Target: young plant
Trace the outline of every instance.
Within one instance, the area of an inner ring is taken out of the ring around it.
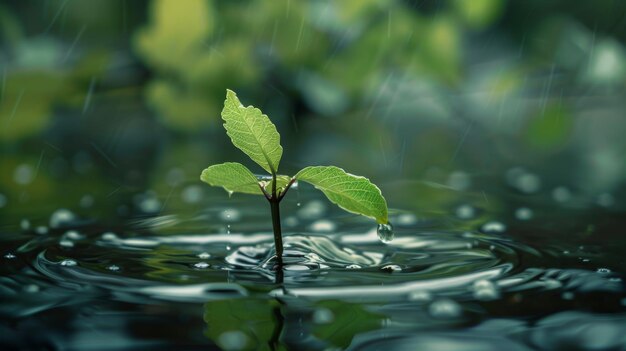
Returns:
[[[347,211],[375,219],[383,231],[389,231],[387,204],[379,188],[364,177],[352,175],[335,166],[310,166],[301,170],[292,177],[278,174],[278,169],[283,150],[280,144],[280,136],[274,124],[258,109],[252,106],[243,107],[234,91],[227,90],[225,103],[221,114],[226,131],[233,144],[269,173],[269,176],[256,177],[247,167],[239,163],[229,162],[210,166],[201,173],[201,180],[209,185],[222,187],[230,194],[237,192],[264,196],[269,201],[273,225],[275,247],[278,264],[282,265],[283,248],[279,204],[295,181],[305,181],[323,192],[330,201]]]

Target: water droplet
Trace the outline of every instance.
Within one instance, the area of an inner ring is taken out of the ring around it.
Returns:
[[[326,232],[324,233],[333,232],[336,228],[336,224],[328,220],[320,219],[322,220],[318,220],[311,224],[310,229],[311,231],[318,232]]]
[[[399,224],[397,225],[408,226],[415,225],[418,221],[417,217],[414,214],[410,213],[403,213],[398,216],[394,221],[394,223]]]
[[[498,289],[496,285],[492,282],[488,280],[479,280],[473,283],[473,294],[476,299],[484,301],[495,300],[499,298],[500,294]]]
[[[85,238],[85,236],[77,231],[73,230],[69,230],[71,231],[68,231],[64,234],[65,238],[72,240],[80,240]]]
[[[7,197],[3,194],[0,193],[0,208],[2,208],[6,206],[7,202]]]
[[[442,298],[437,300],[430,304],[428,310],[430,314],[433,318],[442,319],[449,319],[456,318],[460,317],[462,313],[462,309],[460,305],[456,301],[446,298]]]
[[[116,234],[111,232],[105,232],[107,233],[103,233],[101,237],[103,241],[104,240],[107,241],[112,241],[117,239],[118,238]]]
[[[606,274],[611,273],[611,270],[607,268],[598,268],[596,272],[602,274]]]
[[[497,221],[490,221],[486,223],[481,227],[481,231],[488,234],[502,233],[506,230],[506,226],[502,223]]]
[[[191,185],[184,188],[181,194],[181,196],[184,202],[191,204],[199,203],[202,199],[203,195],[203,188],[198,185]]]
[[[22,219],[20,222],[20,228],[25,231],[29,229],[30,229],[30,222],[26,219]]]
[[[408,296],[408,299],[411,301],[422,302],[426,302],[431,300],[432,299],[432,295],[430,292],[426,291],[413,291],[415,292],[411,292]]]
[[[377,229],[377,234],[380,241],[384,243],[388,243],[392,241],[394,237],[393,227],[390,222],[386,224],[378,224]]]
[[[5,259],[14,259],[16,258],[16,254],[15,256],[14,254],[9,252],[10,253],[6,253],[4,256]]]
[[[530,194],[534,193],[540,190],[541,186],[541,179],[536,175],[525,170],[525,169],[518,167],[510,169],[506,174],[507,183],[522,193]]]
[[[72,266],[76,266],[78,265],[77,261],[76,261],[72,259],[65,259],[60,262],[61,267],[62,266],[70,267]]]
[[[382,267],[381,270],[388,272],[401,272],[402,270],[402,268],[398,265],[391,264]]]
[[[222,349],[227,350],[232,350],[236,351],[245,349],[248,342],[248,337],[243,332],[236,330],[228,331],[221,334],[217,339],[217,343]]]
[[[45,226],[38,226],[37,228],[36,226],[35,232],[38,234],[43,235],[48,233],[48,228]]]
[[[144,194],[137,197],[137,202],[139,210],[145,213],[158,213],[161,209],[161,203],[154,194]]]
[[[33,181],[35,176],[35,172],[32,166],[27,164],[20,164],[14,171],[13,178],[16,184],[25,185],[29,184]]]
[[[24,285],[23,291],[27,293],[36,293],[40,291],[40,287],[38,285],[34,284],[29,284],[25,286]]]
[[[53,212],[50,218],[49,223],[50,228],[57,228],[71,224],[72,222],[76,220],[76,215],[69,210],[61,208]]]
[[[211,257],[211,255],[210,254],[206,252],[203,252],[197,255],[197,257],[201,259],[207,259]]]
[[[65,239],[63,239],[59,241],[59,245],[64,248],[73,248],[75,244],[74,243],[73,241]]]
[[[515,217],[519,220],[528,220],[532,219],[533,215],[533,211],[530,209],[526,207],[520,207],[522,208],[518,208],[515,212]]]
[[[79,202],[79,206],[83,208],[88,208],[92,207],[95,201],[93,196],[88,194],[85,195],[80,198]]]
[[[219,216],[222,221],[229,222],[237,222],[241,217],[241,212],[235,209],[226,209],[222,211],[221,211],[219,215]]]
[[[360,265],[356,264],[351,264],[344,267],[347,269],[361,269],[362,267]]]
[[[299,207],[301,206],[301,203],[299,202],[297,202],[296,206]]]
[[[475,208],[470,205],[466,204],[464,204],[456,208],[455,213],[456,216],[461,219],[471,219],[475,217],[476,216],[476,212]]]
[[[229,223],[227,226],[227,234],[231,234],[231,226]]]
[[[210,265],[209,263],[205,262],[198,262],[193,265],[194,268],[201,269],[205,269],[209,267]]]
[[[114,264],[112,264],[106,267],[107,270],[116,272],[120,270],[121,268],[118,266]]]
[[[570,200],[572,196],[571,192],[568,188],[563,186],[560,186],[552,190],[552,196],[555,201],[562,203],[566,202]]]
[[[333,322],[334,320],[334,315],[332,311],[326,308],[319,308],[314,311],[312,318],[314,324],[328,324]]]

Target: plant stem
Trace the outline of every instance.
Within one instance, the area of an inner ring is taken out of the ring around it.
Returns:
[[[280,199],[277,195],[276,188],[276,175],[275,172],[272,176],[272,191],[271,198],[269,199],[271,210],[272,222],[273,226],[275,247],[278,266],[278,270],[282,269],[283,262],[282,258],[283,254],[283,247],[281,227],[280,214]]]

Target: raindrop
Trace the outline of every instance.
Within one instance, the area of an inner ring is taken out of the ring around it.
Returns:
[[[107,233],[103,233],[101,237],[103,241],[104,240],[107,241],[112,241],[117,239],[118,238],[116,234],[111,232],[105,232]]]
[[[76,215],[69,210],[61,208],[53,212],[50,218],[49,223],[50,228],[57,228],[71,224],[72,222],[76,220]]]
[[[598,268],[596,272],[602,274],[606,274],[611,273],[611,270],[607,268]]]
[[[500,294],[498,289],[494,283],[490,281],[486,280],[479,280],[473,283],[473,294],[476,299],[484,301],[495,300],[499,298]]]
[[[333,322],[335,317],[332,311],[326,308],[319,308],[314,311],[312,318],[314,324],[328,324]]]
[[[106,267],[107,270],[116,272],[120,270],[121,268],[118,266],[114,264],[110,265]]]
[[[2,208],[6,206],[7,202],[7,197],[3,194],[0,193],[0,208]]]
[[[347,269],[361,269],[362,267],[360,265],[356,264],[351,264],[344,267]]]
[[[520,207],[522,208],[518,208],[515,212],[515,217],[519,220],[528,220],[532,219],[533,215],[533,211],[530,209],[526,207]]]
[[[191,185],[184,188],[181,194],[182,199],[186,203],[193,204],[198,203],[202,200],[203,194],[203,190],[200,186],[196,185]]]
[[[77,231],[73,230],[71,230],[66,232],[65,231],[64,237],[71,240],[79,240],[84,239],[85,236]]]
[[[248,337],[242,332],[238,330],[234,330],[232,331],[228,331],[221,334],[218,338],[217,342],[220,347],[225,350],[241,350],[245,349],[248,342]]]
[[[75,244],[74,243],[73,241],[65,239],[63,239],[59,241],[59,245],[64,248],[73,248]]]
[[[506,178],[509,185],[510,185],[518,190],[523,193],[530,194],[534,193],[540,190],[541,186],[541,179],[536,175],[525,170],[525,169],[517,167],[509,170],[506,174]]]
[[[398,265],[391,264],[382,267],[381,270],[391,273],[394,272],[398,272],[402,271],[402,268]]]
[[[460,305],[455,301],[447,298],[443,298],[437,300],[430,304],[428,310],[430,314],[433,318],[442,319],[449,319],[456,318],[460,317],[462,313],[462,309]]]
[[[5,259],[15,259],[16,257],[17,256],[12,253],[6,253],[4,256]]]
[[[210,254],[206,252],[203,252],[197,255],[197,257],[201,259],[207,259],[211,257],[211,255]]]
[[[35,175],[35,172],[32,166],[27,164],[20,164],[15,170],[13,176],[15,183],[22,185],[26,185],[31,183],[34,179]]]
[[[229,222],[234,222],[238,221],[241,217],[241,212],[235,209],[224,209],[219,215],[219,216],[222,221]]]
[[[502,223],[497,221],[490,221],[486,223],[481,227],[481,231],[488,234],[502,233],[506,230],[506,226]]]
[[[321,219],[323,220],[318,220],[311,224],[310,229],[311,231],[320,232],[333,232],[336,228],[336,224],[328,220],[325,220]]]
[[[72,259],[66,259],[60,262],[61,267],[62,266],[70,267],[72,266],[76,266],[78,265],[77,261],[76,261]]]
[[[389,223],[385,224],[378,224],[377,229],[377,234],[380,241],[384,243],[388,243],[392,241],[394,238],[394,234],[392,225]]]
[[[210,265],[209,263],[205,262],[198,262],[193,265],[194,268],[201,269],[205,269],[209,267]]]
[[[464,204],[456,208],[455,213],[456,216],[461,219],[471,219],[475,217],[476,216],[476,212],[475,208],[470,205],[466,204]]]
[[[37,228],[36,226],[35,232],[38,234],[43,235],[48,233],[48,228],[45,226],[38,226]]]

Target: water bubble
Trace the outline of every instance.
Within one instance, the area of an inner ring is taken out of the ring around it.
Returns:
[[[43,235],[48,233],[48,228],[45,226],[39,226],[35,228],[35,232],[38,234]]]
[[[410,213],[403,213],[398,216],[394,221],[394,223],[404,226],[408,226],[416,224],[418,221],[417,217],[414,214]]]
[[[207,259],[211,257],[211,255],[210,254],[206,252],[203,252],[197,255],[197,257],[201,259]]]
[[[335,317],[332,311],[326,308],[319,308],[314,311],[312,318],[314,324],[328,324],[333,322]]]
[[[356,264],[351,264],[344,267],[347,269],[361,269],[362,267],[360,265]]]
[[[193,265],[194,268],[201,269],[205,269],[209,267],[210,265],[209,263],[205,262],[198,262]]]
[[[533,216],[533,212],[530,208],[524,207],[519,207],[515,212],[515,217],[519,220],[530,220]]]
[[[186,203],[193,204],[198,203],[202,200],[203,196],[203,188],[198,185],[191,185],[184,188],[181,194],[182,200]]]
[[[64,248],[73,248],[75,244],[74,243],[73,241],[65,239],[63,239],[59,241],[59,245]]]
[[[598,196],[597,201],[598,205],[605,207],[610,207],[614,205],[614,198],[612,194],[608,193],[603,193]]]
[[[88,208],[92,207],[95,201],[93,196],[88,194],[85,195],[80,198],[79,202],[79,206],[83,208]]]
[[[40,287],[38,285],[34,284],[29,284],[25,286],[24,285],[23,291],[27,293],[36,293],[40,291]]]
[[[32,166],[27,164],[20,164],[14,171],[13,178],[16,184],[25,185],[29,184],[33,181],[35,176],[35,172]]]
[[[234,222],[238,221],[241,217],[241,212],[235,209],[226,209],[221,212],[220,212],[219,216],[222,221],[229,222]]]
[[[227,350],[241,350],[245,349],[245,348],[248,343],[248,339],[247,335],[242,332],[237,330],[228,331],[221,334],[217,339],[217,343],[222,349]]]
[[[469,175],[465,172],[461,171],[455,171],[450,174],[448,178],[447,183],[450,187],[456,190],[461,191],[467,190],[471,184],[471,179]]]
[[[398,272],[402,271],[402,269],[399,265],[391,264],[390,265],[386,265],[382,267],[381,266],[381,270],[392,273],[393,272]]]
[[[462,313],[462,309],[460,305],[455,301],[450,299],[444,298],[439,299],[430,304],[428,310],[430,314],[433,318],[442,319],[449,319],[456,318],[460,317]]]
[[[323,220],[318,220],[311,224],[310,229],[311,231],[320,232],[333,232],[336,228],[336,224],[328,220],[321,219]]]
[[[77,261],[76,261],[72,259],[65,259],[60,262],[61,267],[62,266],[70,267],[72,266],[76,266],[78,265]]]
[[[502,233],[506,230],[506,226],[502,223],[497,221],[490,221],[486,223],[481,227],[481,231],[488,234]]]
[[[76,220],[76,215],[72,212],[70,210],[61,208],[53,212],[49,220],[49,226],[52,228],[58,228],[64,226],[70,225],[74,221]]]
[[[30,222],[26,219],[22,219],[20,222],[20,228],[25,231],[29,229],[30,229]]]
[[[14,259],[16,258],[16,254],[15,256],[14,254],[9,252],[10,253],[6,253],[4,256],[5,259]]]
[[[389,223],[385,224],[378,224],[377,229],[377,234],[380,241],[384,243],[388,243],[392,241],[394,238],[394,234],[392,225]]]
[[[3,194],[0,193],[0,208],[4,208],[2,207],[6,206],[7,202],[7,197]]]
[[[411,301],[422,302],[426,302],[432,300],[432,295],[430,292],[426,291],[413,291],[415,292],[411,292],[408,296],[408,299]]]
[[[508,184],[523,193],[529,194],[534,193],[540,190],[541,186],[541,180],[538,176],[534,174],[529,172],[522,168],[516,167],[506,172],[506,177]]]
[[[495,300],[499,298],[500,294],[498,289],[494,283],[488,280],[479,280],[473,283],[473,294],[476,299],[484,301]]]
[[[155,195],[151,194],[147,194],[136,198],[138,199],[137,203],[140,210],[145,213],[156,213],[160,211],[161,207],[161,202],[157,199]]]
[[[473,206],[466,204],[457,207],[455,211],[455,214],[458,218],[463,219],[471,219],[475,217],[476,215],[476,210]]]
[[[560,186],[552,190],[552,196],[554,200],[561,203],[566,202],[570,200],[572,196],[571,192],[568,188],[563,186]]]
[[[607,268],[598,268],[596,272],[602,274],[606,274],[611,273],[611,270]]]
[[[326,207],[323,202],[318,200],[314,200],[302,206],[297,212],[300,217],[304,219],[316,219],[320,217],[325,213]]]
[[[120,270],[121,268],[118,266],[114,264],[112,264],[106,267],[107,270],[116,272]]]

